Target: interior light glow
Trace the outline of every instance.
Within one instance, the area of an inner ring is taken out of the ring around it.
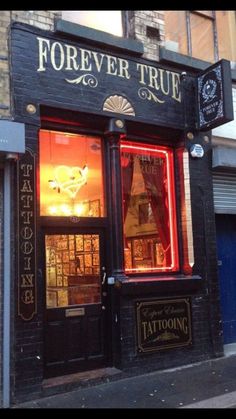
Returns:
[[[49,213],[52,215],[56,215],[58,212],[58,208],[55,206],[50,206],[49,209]]]
[[[64,204],[60,206],[61,212],[67,216],[68,216],[72,215],[72,211],[70,207],[67,205]]]
[[[74,209],[74,213],[78,216],[81,216],[84,212],[84,205],[82,204],[77,204]]]
[[[75,198],[77,194],[81,187],[87,183],[88,167],[86,164],[82,169],[78,166],[71,167],[63,165],[61,165],[54,168],[54,179],[49,181],[49,187],[53,189],[57,189],[57,192],[64,192],[68,194],[71,198]]]
[[[39,161],[40,165],[39,178],[40,216],[53,216],[49,211],[49,207],[57,207],[57,213],[55,216],[65,216],[59,205],[65,204],[71,207],[72,215],[76,215],[75,205],[84,204],[84,211],[78,210],[82,217],[104,217],[105,213],[104,197],[103,166],[103,159],[101,141],[100,137],[45,130],[40,130],[39,137]]]

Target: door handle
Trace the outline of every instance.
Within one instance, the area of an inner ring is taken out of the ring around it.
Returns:
[[[106,269],[103,265],[102,270],[103,274],[102,275],[102,285],[104,285],[106,280],[106,270],[104,269]]]

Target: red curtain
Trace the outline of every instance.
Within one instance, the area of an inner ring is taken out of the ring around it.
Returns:
[[[131,191],[133,179],[134,164],[134,160],[132,154],[122,153],[121,154],[121,162],[122,172],[123,194],[123,222],[125,225],[125,222],[128,210],[131,197]],[[124,248],[128,248],[127,239],[126,241],[125,230],[124,232]]]
[[[167,171],[165,161],[161,158],[155,158],[155,165],[152,159],[148,160],[144,160],[140,159],[140,166],[144,180],[147,193],[148,197],[150,203],[157,228],[166,258],[166,266],[170,266],[171,262],[170,234],[169,212],[168,203]]]
[[[131,191],[133,179],[134,164],[134,160],[132,154],[127,155],[127,153],[122,153],[121,156],[122,177],[123,189],[123,212],[124,222],[125,222],[131,197]]]

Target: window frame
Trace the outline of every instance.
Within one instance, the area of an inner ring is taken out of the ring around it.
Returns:
[[[127,271],[124,265],[125,274],[129,277],[139,276],[147,276],[169,274],[176,274],[180,269],[181,261],[180,254],[179,231],[179,222],[177,205],[177,191],[175,178],[176,174],[175,161],[175,150],[173,146],[165,144],[150,143],[145,137],[140,141],[135,140],[132,136],[132,138],[127,138],[121,141],[120,148],[120,156],[122,152],[122,148],[125,148],[127,144],[129,145],[140,146],[140,150],[143,147],[147,147],[151,152],[152,147],[156,149],[155,151],[160,152],[166,151],[169,156],[164,158],[166,160],[168,176],[167,177],[169,189],[168,190],[168,200],[170,204],[168,208],[169,222],[171,223],[171,227],[169,227],[171,252],[171,266],[165,267],[153,268],[149,270],[143,271],[133,268],[132,269],[133,272]],[[124,260],[125,258],[125,245],[124,222],[123,220],[123,224]],[[121,175],[122,198],[123,196],[123,180]],[[124,213],[124,208],[122,204],[122,210]]]
[[[204,19],[205,22],[212,22],[212,45],[213,49],[212,54],[212,61],[217,62],[219,59],[219,50],[217,34],[216,17],[216,11],[208,11],[188,10],[185,11],[166,11],[165,13],[173,14],[173,17],[178,18],[178,14],[181,13],[182,26],[184,26],[184,33],[181,33],[183,37],[184,42],[180,43],[177,40],[178,38],[172,30],[171,21],[167,20],[165,30],[166,42],[177,42],[179,46],[178,53],[201,60],[206,61],[210,60],[206,58],[200,58],[193,55],[193,37],[191,25],[191,17],[196,16],[200,18]],[[180,28],[179,27],[176,34],[180,34]]]
[[[209,20],[212,21],[213,36],[214,54],[213,52],[215,62],[218,61],[219,57],[218,46],[217,36],[216,23],[216,13],[213,9],[212,14],[212,16],[206,14],[200,11],[195,10],[193,11],[188,11],[190,10],[186,11],[186,19],[187,33],[187,37],[188,55],[194,58],[197,58],[192,55],[192,45],[191,24],[191,14],[200,16],[201,17],[209,21]]]

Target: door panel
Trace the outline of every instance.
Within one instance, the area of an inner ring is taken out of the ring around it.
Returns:
[[[218,268],[220,283],[220,294],[223,324],[223,335],[225,344],[236,342],[236,283],[236,219],[236,215],[218,214],[216,216],[217,244],[218,252]]]
[[[102,232],[94,234],[94,232],[84,234],[45,234],[45,272],[46,294],[45,339],[45,377],[67,374],[103,366],[107,363],[107,351],[105,341],[109,339],[105,334],[107,318],[106,303],[105,299],[107,285],[101,280],[104,275],[104,249]]]

